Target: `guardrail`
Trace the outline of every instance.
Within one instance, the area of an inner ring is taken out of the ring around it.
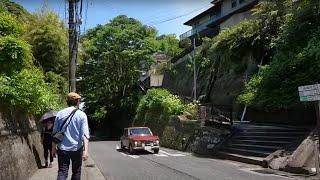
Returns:
[[[212,15],[208,21],[201,24],[195,28],[192,29],[184,33],[179,36],[180,40],[186,39],[187,38],[195,34],[199,33],[207,28],[208,25],[214,22],[220,18],[221,17],[221,13],[218,14],[213,16]]]

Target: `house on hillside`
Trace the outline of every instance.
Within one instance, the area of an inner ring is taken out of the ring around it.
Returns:
[[[251,10],[254,6],[258,4],[259,0],[213,0],[210,5],[211,7],[184,23],[184,25],[192,26],[192,29],[180,35],[180,41],[188,39],[196,39],[196,46],[201,46],[201,41],[195,36],[205,37],[209,37],[211,38],[219,34],[222,29],[230,27],[237,24],[242,21],[251,17]],[[172,90],[172,91],[185,96],[191,97],[193,92],[190,88],[193,87],[192,82],[189,78],[190,73],[181,73],[169,78],[164,77],[162,86]],[[184,65],[177,65],[181,63],[184,64],[190,57],[193,47],[189,47],[177,56],[173,57],[170,61],[176,67]],[[146,86],[150,84],[149,74],[139,80]],[[151,70],[155,68],[152,67]]]
[[[240,22],[245,19],[250,18],[251,14],[250,10],[260,1],[258,0],[214,0],[211,2],[212,6],[210,8],[194,17],[183,24],[193,27],[192,29],[180,35],[180,41],[187,39],[187,38],[192,39],[198,35],[202,37],[213,37],[219,34],[220,30],[225,28],[230,27]],[[196,45],[200,45],[198,41]]]
[[[235,25],[246,19],[252,18],[252,14],[251,10],[259,3],[259,0],[213,0],[208,9],[187,21],[184,24],[192,27],[192,29],[180,35],[180,42],[182,46],[186,42],[190,45],[188,38],[192,43],[195,38],[197,48],[195,50],[196,52],[201,50],[201,38],[197,37],[207,37],[211,38],[216,36],[220,33],[222,29],[234,26]],[[193,73],[189,73],[185,68],[192,58],[193,46],[189,46],[181,53],[170,60],[174,68],[177,73],[173,75],[167,73],[164,77],[162,86],[184,97],[193,97],[194,90],[193,89]],[[221,88],[214,89],[216,95],[220,97],[215,99],[218,103],[225,104],[229,104],[234,98],[235,92],[233,93],[225,94],[224,88],[228,85],[222,83],[226,81],[232,84],[230,89],[236,89],[238,87],[243,85],[243,81],[240,77],[235,83],[225,79],[223,81],[221,78],[216,80],[218,85],[221,82]],[[197,91],[197,96],[203,95],[206,90],[206,80],[202,79],[198,76]]]

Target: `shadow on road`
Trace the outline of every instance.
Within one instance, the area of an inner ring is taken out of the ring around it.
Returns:
[[[141,156],[146,155],[154,154],[152,152],[146,151],[145,150],[137,151],[133,154],[130,154],[128,150],[129,149],[125,149],[117,148],[116,150],[119,152],[121,152],[127,155],[143,155]]]
[[[118,141],[121,139],[117,138],[112,138],[105,136],[99,136],[91,135],[90,137],[90,141],[93,142],[98,141],[96,142],[103,141]]]

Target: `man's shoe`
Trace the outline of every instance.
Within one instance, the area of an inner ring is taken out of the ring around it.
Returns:
[[[45,164],[45,168],[49,167],[48,166],[48,162],[46,160]]]
[[[52,168],[52,163],[50,163],[48,167],[48,168]]]

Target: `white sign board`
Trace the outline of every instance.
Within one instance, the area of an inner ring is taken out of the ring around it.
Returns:
[[[316,84],[314,85],[301,86],[297,89],[299,90],[300,101],[320,101],[320,84]]]

